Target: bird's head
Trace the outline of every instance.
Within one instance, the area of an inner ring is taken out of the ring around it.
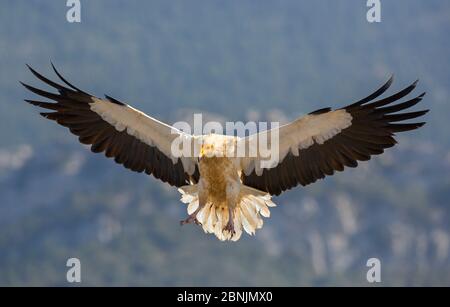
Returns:
[[[217,155],[215,144],[206,142],[201,145],[201,147],[199,157],[201,159],[205,157],[212,157]]]
[[[222,135],[212,134],[203,138],[201,144],[200,143],[199,160],[205,157],[209,158],[214,157],[234,157],[235,146],[236,138],[228,136]]]

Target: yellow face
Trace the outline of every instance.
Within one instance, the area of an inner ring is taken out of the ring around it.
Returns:
[[[205,156],[207,157],[211,157],[214,156],[214,144],[202,144],[199,157],[201,158]]]

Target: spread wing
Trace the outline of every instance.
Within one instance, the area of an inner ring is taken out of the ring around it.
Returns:
[[[137,172],[144,172],[172,185],[179,186],[185,185],[192,181],[196,182],[199,176],[196,161],[188,157],[174,157],[171,153],[171,145],[175,138],[182,138],[192,142],[193,137],[153,118],[128,105],[108,96],[104,99],[97,98],[79,89],[66,81],[52,65],[55,72],[66,86],[61,85],[46,78],[28,66],[33,75],[51,87],[57,90],[57,94],[48,92],[22,83],[27,89],[36,94],[52,101],[52,102],[24,100],[34,105],[51,111],[40,114],[44,117],[55,121],[59,124],[68,128],[74,134],[78,136],[81,143],[91,145],[91,150],[96,153],[103,152],[109,158],[114,158],[115,162],[121,164],[125,167]]]
[[[241,159],[241,165],[244,171],[242,177],[244,184],[269,193],[275,195],[300,184],[304,186],[314,182],[328,175],[333,175],[335,171],[343,171],[345,166],[354,168],[358,165],[357,161],[365,161],[370,159],[372,155],[377,155],[383,153],[385,149],[396,145],[395,133],[417,129],[422,126],[425,122],[403,122],[424,115],[428,110],[398,113],[415,105],[423,99],[425,93],[407,101],[393,104],[408,95],[416,86],[416,82],[399,92],[386,98],[375,100],[389,88],[393,81],[392,76],[386,84],[367,97],[338,110],[327,108],[315,111],[286,125],[242,139],[243,142],[249,142],[256,137],[265,133],[270,137],[275,131],[279,136],[279,159],[275,164],[264,167],[260,162],[264,160],[259,156]]]

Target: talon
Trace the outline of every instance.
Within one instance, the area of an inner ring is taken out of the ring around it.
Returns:
[[[223,231],[228,231],[231,235],[232,238],[236,232],[234,228],[234,223],[233,221],[234,217],[233,210],[230,205],[230,207],[228,208],[229,212],[229,216],[228,221],[224,228],[223,227]]]
[[[223,231],[228,231],[232,236],[236,233],[234,227],[234,223],[230,220],[223,229]]]
[[[183,226],[183,225],[188,224],[194,223],[201,226],[202,225],[198,220],[196,217],[198,213],[203,207],[204,206],[199,206],[197,209],[184,220],[180,221],[180,225]]]
[[[180,221],[180,225],[182,226],[186,224],[196,223],[194,224],[198,225],[202,225],[201,224],[197,219],[195,214],[189,216],[184,220]]]

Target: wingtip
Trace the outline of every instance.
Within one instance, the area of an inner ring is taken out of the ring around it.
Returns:
[[[30,85],[27,84],[21,81],[18,82],[27,89],[32,92],[35,92],[36,90],[35,88]]]
[[[25,64],[28,69],[30,70],[33,75],[37,76],[41,76],[35,69],[30,66],[32,65],[26,64]]]
[[[50,59],[50,63],[53,70],[59,78],[64,79],[59,71],[56,67],[53,61],[51,60]]]
[[[419,101],[422,101],[424,97],[426,94],[426,92],[424,92],[422,93],[415,98]]]
[[[81,90],[80,89],[69,82],[61,75],[54,65],[52,61],[50,61],[52,68],[55,73],[59,78],[62,82],[63,82],[68,86],[74,90],[78,91],[80,93],[84,94],[89,95],[89,94]]]
[[[387,82],[388,84],[392,84],[394,80],[395,76],[394,72],[393,74],[392,72]]]
[[[28,89],[30,88],[30,85],[27,84],[19,80],[19,83],[23,86]]]
[[[38,103],[35,101],[28,99],[24,99],[24,101],[32,105],[38,106]]]
[[[425,109],[425,110],[416,111],[415,113],[418,115],[415,117],[420,117],[425,115],[426,114],[430,111],[429,109]]]
[[[53,70],[58,76],[59,78],[61,76],[59,72],[56,68],[53,62],[53,61],[50,60],[50,63]]]
[[[425,122],[420,122],[418,123],[417,124],[417,128],[419,128],[425,125],[427,123]]]
[[[422,113],[419,115],[422,116],[423,116],[427,114],[428,112],[429,114],[430,109],[426,109],[418,112]]]

